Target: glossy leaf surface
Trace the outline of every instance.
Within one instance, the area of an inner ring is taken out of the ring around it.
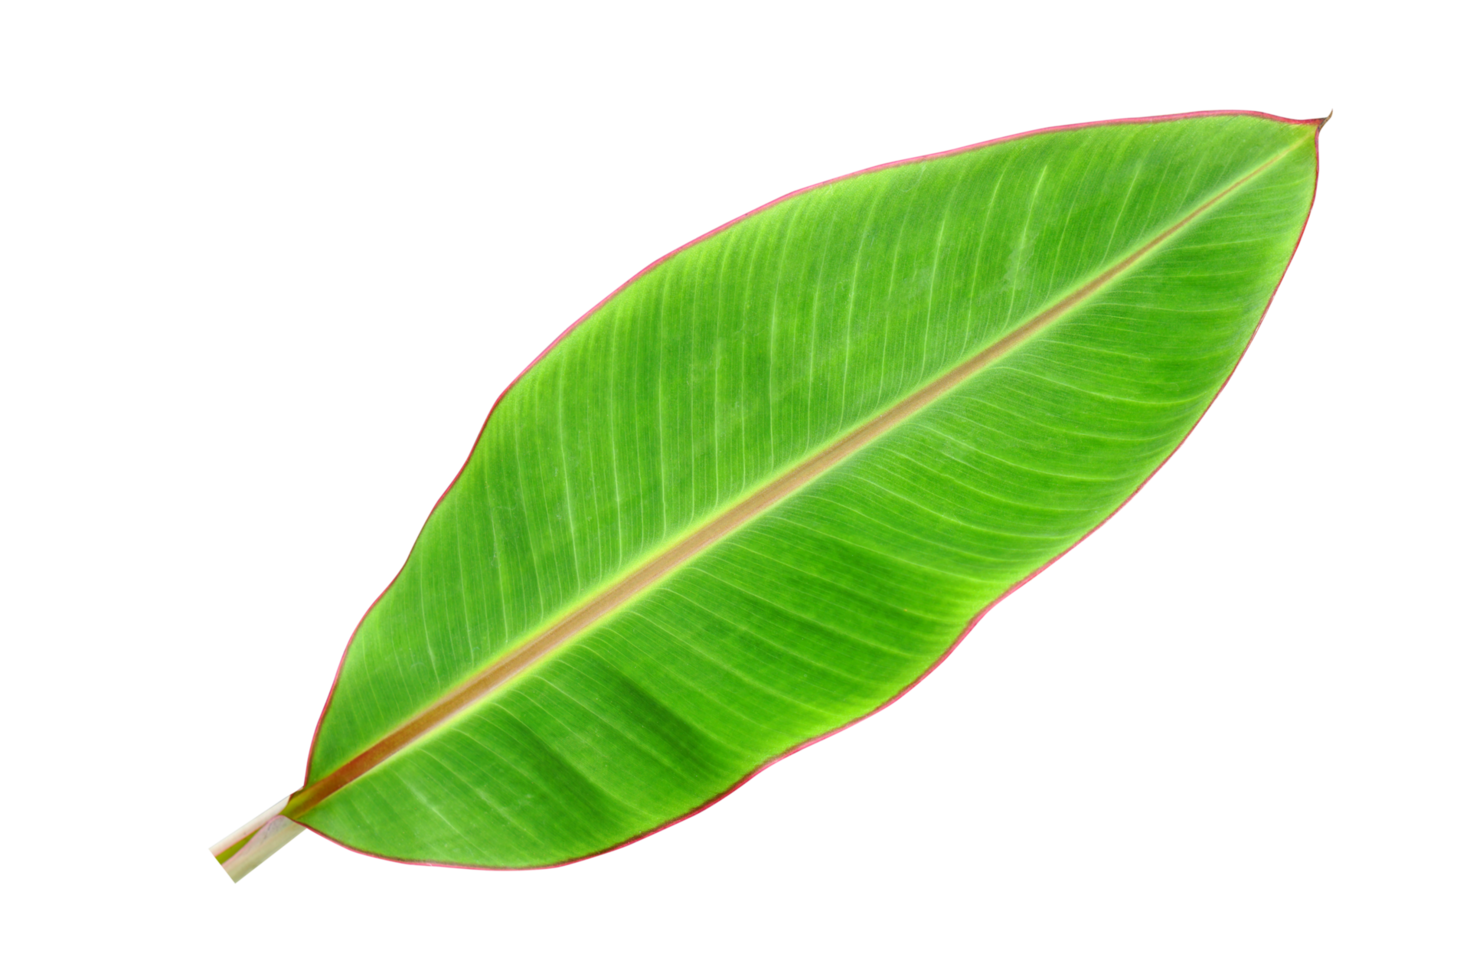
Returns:
[[[1315,188],[1317,123],[1245,114],[1209,114],[1045,131],[866,172],[800,192],[744,217],[646,269],[561,339],[501,397],[463,470],[429,518],[403,570],[355,631],[311,751],[308,784],[285,809],[287,816],[355,849],[404,860],[498,867],[542,866],[589,856],[660,827],[715,799],[771,759],[877,709],[917,680],[950,649],[978,613],[1073,545],[1128,499],[1184,438],[1226,380],[1257,326],[1303,229]]]

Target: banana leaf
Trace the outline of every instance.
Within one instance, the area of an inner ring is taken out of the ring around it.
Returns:
[[[216,846],[215,855],[236,880],[305,827],[357,851],[406,862],[521,869],[578,861],[649,834],[718,800],[766,765],[885,706],[930,672],[991,606],[1064,554],[1131,498],[1192,430],[1243,355],[1299,242],[1314,196],[1321,123],[1243,112],[1216,112],[1058,127],[885,165],[803,189],[746,214],[649,265],[560,336],[498,399],[458,477],[435,506],[401,571],[352,634],[314,736],[303,787]]]

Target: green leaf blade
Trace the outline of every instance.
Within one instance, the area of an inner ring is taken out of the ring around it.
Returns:
[[[1072,546],[1121,505],[1187,435],[1242,355],[1300,235],[1315,187],[1315,127],[1237,113],[1047,132],[858,175],[789,197],[654,265],[573,330],[502,397],[463,472],[433,513],[403,570],[354,635],[312,751],[309,783],[329,778],[449,694],[688,540],[997,345],[1106,274],[1114,277],[893,424],[686,553],[638,590],[616,597],[513,674],[293,818],[351,847],[404,860],[501,867],[552,865],[603,851],[679,818],[727,791],[764,763],[882,706],[932,668],[980,611]]]

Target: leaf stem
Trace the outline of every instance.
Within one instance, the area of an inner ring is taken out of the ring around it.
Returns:
[[[304,826],[280,814],[291,798],[287,797],[213,846],[211,852],[230,877],[237,882],[304,830]]]

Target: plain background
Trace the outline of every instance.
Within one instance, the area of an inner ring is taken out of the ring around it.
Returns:
[[[348,107],[323,99],[281,115],[235,105],[230,124],[188,148],[191,177],[172,223],[190,284],[180,309],[197,327],[193,350],[156,414],[157,436],[173,447],[184,531],[169,566],[191,606],[177,615],[168,639],[198,668],[189,735],[202,759],[186,779],[198,805],[173,837],[197,836],[199,887],[227,887],[202,848],[297,784],[309,734],[348,630],[395,571],[427,510],[458,467],[495,393],[558,331],[649,259],[786,190],[871,164],[1052,123],[1173,110],[1180,106],[1114,106],[1020,116],[979,108],[947,122],[724,107],[673,124],[652,105],[559,128],[489,112],[461,116],[398,103]],[[756,881],[816,891],[882,874],[939,874],[1030,894],[1052,889],[1107,891],[1108,882],[1239,879],[1272,855],[1273,875],[1316,866],[1342,756],[1335,744],[1336,693],[1346,666],[1319,638],[1325,611],[1300,558],[1329,533],[1321,514],[1333,461],[1306,436],[1325,411],[1313,386],[1333,259],[1332,144],[1349,126],[1329,128],[1320,208],[1268,322],[1229,389],[1176,460],[1105,530],[995,611],[937,674],[887,713],[779,765],[706,814],[625,851],[554,873],[502,876],[388,866],[304,836],[242,885],[257,902],[312,887],[364,899],[482,889],[502,900],[567,885],[615,890],[630,880],[722,889]],[[1327,107],[1263,107],[1289,116],[1323,115]]]

